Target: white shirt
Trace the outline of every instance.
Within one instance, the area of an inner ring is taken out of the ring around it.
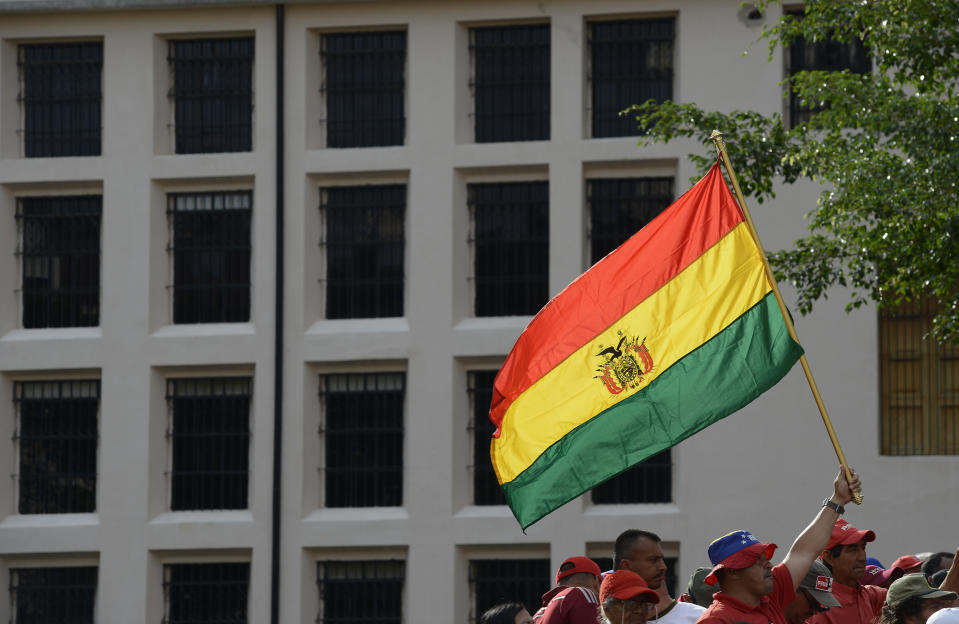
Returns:
[[[648,621],[658,624],[694,624],[706,609],[694,603],[674,601],[673,605],[655,619],[650,618]]]

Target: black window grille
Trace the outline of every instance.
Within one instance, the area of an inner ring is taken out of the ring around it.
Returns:
[[[320,598],[320,611],[316,620],[318,624],[401,624],[403,609],[403,592],[405,580],[405,562],[401,560],[381,560],[377,561],[319,561],[317,571],[317,581]]]
[[[251,280],[251,215],[252,193],[248,191],[179,194],[168,195],[168,217],[171,243],[168,250],[171,255],[173,280],[172,293],[174,323],[247,322],[250,318]]]
[[[882,309],[879,314],[880,356],[880,449],[881,455],[959,455],[959,345],[949,342],[938,343],[930,334],[933,328],[933,319],[940,305],[935,298],[924,298],[891,308]]]
[[[589,234],[591,263],[597,262],[624,242],[648,223],[673,201],[673,177],[643,178],[592,179],[587,181],[587,202],[589,210],[590,227]]]
[[[320,434],[323,441],[325,461],[323,468],[326,507],[402,506],[403,496],[403,455],[405,372],[388,373],[326,374],[319,377],[321,412]]]
[[[540,607],[542,594],[552,587],[549,558],[542,559],[475,559],[469,561],[469,583],[471,595],[471,622],[477,622],[482,614],[491,607],[503,602],[514,601],[522,603],[531,614]]]
[[[619,115],[620,111],[634,104],[641,104],[651,99],[662,102],[673,98],[673,75],[675,18],[664,18],[590,22],[588,26],[589,46],[589,80],[591,88],[591,124],[593,137],[635,136],[642,133],[632,115]]]
[[[322,91],[326,109],[326,146],[334,148],[403,145],[405,137],[405,76],[407,37],[406,31],[384,31],[325,34],[321,36],[321,61],[324,73]]]
[[[353,318],[398,317],[403,316],[406,186],[398,184],[322,188],[320,209],[323,231],[321,243],[326,259],[326,317],[332,319]]]
[[[24,44],[18,45],[18,62],[24,149],[26,157],[98,156],[101,152],[102,59],[103,42],[73,42],[69,43]]]
[[[548,140],[550,136],[550,24],[533,24],[512,26],[478,27],[470,29],[470,46],[473,76],[472,81],[475,139],[477,143],[515,141]]]
[[[10,587],[12,622],[16,624],[93,624],[94,619],[98,569],[94,566],[78,567],[12,568],[10,572]]]
[[[787,63],[787,78],[801,71],[841,71],[847,69],[854,73],[865,74],[871,72],[872,64],[863,41],[858,39],[848,42],[830,40],[811,43],[800,37],[791,44],[786,55]],[[807,102],[790,90],[789,95],[789,126],[793,127],[809,121],[815,113],[824,110],[824,105],[812,102]],[[794,13],[797,17],[801,17],[801,13]]]
[[[18,422],[15,438],[19,450],[18,509],[20,514],[88,513],[96,510],[98,422],[100,387],[98,380],[60,380],[52,381],[18,382],[14,383],[14,401]]]
[[[506,500],[501,487],[498,482],[490,458],[490,442],[495,429],[489,418],[489,412],[492,396],[493,384],[497,371],[489,370],[469,371],[467,375],[469,400],[471,405],[471,430],[473,442],[473,501],[475,505],[506,505]]]
[[[210,510],[245,509],[248,505],[248,487],[252,380],[248,378],[210,378],[171,379],[167,381],[167,400],[170,417],[167,437],[171,446],[172,466],[170,474],[172,510]]]
[[[667,568],[664,580],[667,586],[668,593],[672,596],[678,595],[677,592],[682,593],[686,590],[685,585],[681,587],[677,587],[677,580],[678,558],[666,556],[664,561]],[[602,571],[613,569],[613,561],[612,557],[602,557],[598,558],[593,558]]]
[[[472,229],[469,241],[473,249],[474,311],[477,317],[535,314],[548,300],[548,182],[531,182],[481,183],[468,185],[468,198]]]
[[[170,92],[174,114],[175,152],[179,154],[251,151],[252,145],[253,73],[254,41],[252,37],[170,40],[168,51],[172,86]]]
[[[672,466],[671,449],[666,449],[612,478],[591,490],[591,496],[593,504],[658,503],[672,502]]]
[[[102,196],[50,196],[17,198],[16,219],[19,234],[17,252],[20,257],[22,286],[22,323],[25,328],[74,327],[97,326],[99,322],[100,244]]]
[[[247,620],[250,565],[244,562],[164,564],[164,611],[163,624],[246,624]]]

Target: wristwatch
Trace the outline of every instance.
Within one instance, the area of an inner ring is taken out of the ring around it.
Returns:
[[[825,499],[822,504],[823,507],[828,507],[836,511],[840,515],[844,514],[845,510],[844,507],[836,503],[835,503],[828,499]]]

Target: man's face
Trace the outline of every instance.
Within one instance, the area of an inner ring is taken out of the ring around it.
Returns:
[[[663,553],[659,543],[648,538],[640,537],[634,544],[630,558],[619,561],[618,568],[631,570],[640,576],[647,584],[650,589],[658,589],[664,581],[667,568],[665,562]]]
[[[851,587],[856,587],[859,579],[865,574],[866,558],[866,542],[862,540],[854,544],[843,545],[840,554],[834,557],[828,550],[824,553],[823,560],[831,566],[835,582]]]
[[[761,553],[757,560],[749,567],[733,571],[743,585],[744,589],[755,595],[760,596],[766,595],[772,592],[774,588],[774,582],[771,562],[767,558],[765,553]]]
[[[933,614],[943,608],[951,607],[953,602],[947,598],[930,598],[921,601],[921,609],[918,617],[919,619],[919,624],[925,624],[926,620]]]
[[[816,613],[827,610],[827,608],[822,606],[808,591],[801,587],[797,589],[796,596],[793,602],[788,605],[785,610],[785,616],[788,624],[801,624]]]
[[[628,600],[616,600],[611,608],[603,608],[604,613],[609,622],[616,624],[646,624],[651,611],[654,609],[656,603],[638,598]]]

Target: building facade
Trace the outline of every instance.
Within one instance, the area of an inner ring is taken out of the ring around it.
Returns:
[[[750,15],[736,0],[258,3],[0,1],[0,455],[12,478],[0,480],[0,620],[69,622],[457,622],[467,624],[498,600],[519,599],[532,609],[566,556],[585,553],[608,565],[614,538],[629,527],[660,534],[678,588],[706,560],[708,541],[740,527],[780,544],[782,554],[830,493],[837,462],[800,368],[741,411],[633,471],[577,498],[523,533],[502,500],[489,466],[486,414],[493,377],[521,331],[545,301],[690,187],[689,141],[638,148],[632,120],[617,113],[649,97],[699,103],[708,108],[802,114],[781,92],[784,73],[813,58],[775,52],[768,62],[764,43],[751,45],[775,15]],[[862,473],[865,502],[846,513],[854,525],[877,530],[869,552],[885,562],[907,552],[952,550],[959,538],[949,516],[959,495],[954,370],[909,373],[890,369],[908,360],[915,338],[873,310],[844,311],[842,292],[797,320],[797,329],[848,459]],[[809,184],[784,189],[752,215],[768,249],[783,248],[802,233],[819,189]],[[923,356],[933,371],[952,361],[954,351]],[[901,397],[945,396],[931,411]]]

